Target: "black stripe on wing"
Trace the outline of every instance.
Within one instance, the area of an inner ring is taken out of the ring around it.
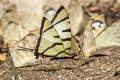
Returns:
[[[62,5],[57,11],[55,15],[51,21],[52,24],[60,12],[64,9],[65,9]]]
[[[64,10],[67,12],[65,8],[62,6],[60,6],[60,7],[57,11],[55,15],[51,21],[52,24],[58,16],[61,11]],[[59,21],[53,24],[54,25],[55,25],[67,19],[69,20],[68,14],[67,16],[62,19]],[[70,23],[70,21],[67,22]],[[66,12],[66,14],[67,14],[67,13]]]
[[[53,43],[53,45],[52,45],[43,51],[42,54],[44,55],[45,52],[54,47],[58,45],[63,45],[63,43]]]
[[[70,27],[69,29],[62,30],[62,32],[71,32],[71,31]]]
[[[51,26],[50,27],[43,31],[43,33],[55,27]]]
[[[47,18],[43,17],[42,22],[40,29],[40,37],[39,38],[36,46],[34,55],[36,56],[36,59],[38,59],[39,55],[38,51],[40,44],[42,36],[44,24],[45,24],[46,19]]]
[[[59,55],[64,52],[65,53],[68,55],[71,55],[65,51],[61,51],[57,53],[54,58],[55,58]]]
[[[58,45],[64,45],[61,43],[53,43],[53,45],[52,45],[43,51],[41,55],[44,55],[45,52],[54,47]],[[69,55],[71,55],[64,50],[69,50],[72,48],[68,48],[66,49],[57,53],[54,57],[56,57],[60,54],[64,52]]]
[[[70,47],[69,47],[64,50],[70,50],[72,48]]]
[[[71,41],[71,38],[66,38],[61,40],[64,42],[65,41]]]
[[[55,38],[60,38],[60,36],[58,35],[56,36],[53,37]]]
[[[53,27],[53,26],[67,19],[68,19],[70,18],[66,17],[62,19],[61,20],[54,24],[52,24],[54,25],[50,27],[43,31],[45,32],[55,27]],[[52,22],[51,21],[51,23],[52,23]]]
[[[55,25],[59,23],[68,19],[69,19],[68,16],[64,18],[52,25]],[[51,23],[52,23],[52,22],[51,21]]]

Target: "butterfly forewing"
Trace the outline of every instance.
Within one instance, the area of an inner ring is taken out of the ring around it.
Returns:
[[[62,40],[63,44],[64,47],[66,52],[69,53],[70,53],[71,45],[71,34],[70,21],[65,8],[62,6],[57,10],[57,11],[55,15],[51,21],[51,22],[55,28],[59,35]]]
[[[42,54],[46,56],[53,56],[60,57],[64,57],[68,56],[64,51],[64,49],[62,41],[59,36],[55,29],[51,23],[52,22],[48,21],[45,17],[43,17],[42,22],[41,28],[44,28],[42,29],[44,30],[40,29],[42,30],[42,35],[40,37],[41,39],[39,45],[40,43],[38,51],[40,55],[41,54]]]

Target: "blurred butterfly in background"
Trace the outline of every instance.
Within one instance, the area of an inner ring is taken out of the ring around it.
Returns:
[[[96,41],[96,46],[97,50],[101,49],[116,48],[120,47],[120,21],[115,22],[113,23],[109,26],[107,26],[105,22],[105,18],[103,14],[99,15],[100,14],[94,14],[91,18],[92,24],[91,24],[93,29],[93,33]]]
[[[96,45],[97,49],[104,49],[115,48],[119,48],[120,46],[120,21],[118,21],[114,23],[104,29],[96,39]]]
[[[101,32],[104,31],[104,30],[107,26],[105,22],[105,19],[104,14],[94,14],[91,18],[90,20],[92,21],[91,27],[92,25],[93,33],[95,38],[100,35]]]

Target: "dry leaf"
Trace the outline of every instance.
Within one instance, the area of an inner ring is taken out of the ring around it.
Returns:
[[[85,26],[85,30],[83,34],[83,35],[80,36],[79,42],[82,48],[82,52],[83,52],[85,58],[88,58],[96,53],[97,48],[96,47],[97,43],[96,45],[96,39],[95,39],[98,35],[99,37],[100,32],[101,34],[102,32],[106,27],[105,20],[104,19],[104,15],[103,14],[99,15],[97,14],[93,14],[93,15],[90,19],[86,27]]]
[[[19,67],[33,64],[35,63],[35,61],[39,60],[42,58],[36,59],[36,56],[34,56],[34,51],[29,49],[35,49],[34,48],[36,47],[37,40],[38,42],[39,34],[40,30],[38,28],[37,30],[33,31],[22,39],[20,41],[16,41],[12,40],[7,42],[7,44],[9,48],[13,61],[15,65],[15,67]],[[28,48],[28,49],[24,49],[27,48]]]
[[[88,23],[88,16],[86,15],[84,10],[79,3],[71,3],[70,7],[69,8],[69,13],[70,17],[69,15],[71,23],[71,28],[73,36],[75,36],[77,34],[81,34],[85,31],[84,30]]]
[[[96,51],[96,42],[93,34],[92,25],[91,27],[92,21],[90,20],[86,28],[85,29],[83,36],[84,37],[83,40],[83,46],[82,50],[83,48],[83,53],[86,59],[87,58],[88,58],[93,55]]]
[[[0,61],[5,61],[6,59],[6,54],[4,53],[2,54],[0,54]]]
[[[111,25],[104,30],[96,39],[96,45],[97,49],[102,49],[109,48],[113,48],[120,47],[120,21],[116,22]]]
[[[4,38],[4,41],[5,43],[10,40],[16,40],[18,41],[28,34],[29,34],[30,31],[40,28],[41,21],[41,17],[43,17],[36,14],[27,14],[21,15],[21,16],[17,14],[16,10],[15,5],[13,5],[8,9],[9,10],[5,12],[7,13],[5,13],[1,23],[1,28],[3,32],[3,34],[2,34]]]

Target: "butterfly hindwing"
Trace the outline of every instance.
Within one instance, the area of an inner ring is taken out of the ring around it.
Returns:
[[[51,21],[51,22],[55,28],[59,35],[62,40],[63,44],[64,47],[66,52],[69,53],[70,53],[71,45],[71,34],[70,21],[65,8],[62,6],[57,10],[57,11],[55,15]]]

